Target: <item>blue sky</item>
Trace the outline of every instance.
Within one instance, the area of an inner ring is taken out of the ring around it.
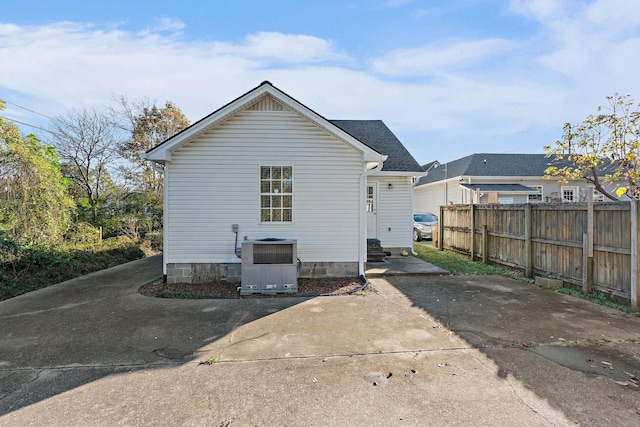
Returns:
[[[49,124],[45,116],[61,115],[68,109],[109,105],[114,96],[124,95],[131,99],[146,98],[172,101],[194,122],[266,80],[329,119],[383,119],[420,163],[450,161],[477,152],[538,153],[561,137],[564,122],[579,122],[606,102],[605,97],[619,92],[639,99],[640,10],[632,0],[437,0],[247,1],[108,1],[0,1],[0,98],[8,102],[2,116],[45,128]],[[47,133],[22,125],[21,129],[47,139]]]

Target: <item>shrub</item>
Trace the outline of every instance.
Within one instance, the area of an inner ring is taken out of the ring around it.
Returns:
[[[121,236],[110,239],[106,239],[99,243],[88,244],[86,240],[80,243],[69,243],[56,247],[33,246],[19,248],[11,259],[3,257],[0,266],[0,300],[7,299],[34,290],[90,273],[141,258],[145,256],[138,243],[127,237]]]

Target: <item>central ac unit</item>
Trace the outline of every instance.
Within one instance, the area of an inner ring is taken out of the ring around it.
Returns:
[[[242,260],[241,285],[240,294],[245,295],[256,293],[266,294],[285,293],[294,293],[298,291],[297,276],[297,240],[275,239],[270,239],[256,240],[243,242],[241,254]]]

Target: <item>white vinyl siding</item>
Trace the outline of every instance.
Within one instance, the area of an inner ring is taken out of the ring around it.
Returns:
[[[413,218],[412,213],[412,181],[411,177],[397,177],[377,176],[373,175],[368,178],[369,182],[375,181],[378,182],[378,192],[377,223],[378,229],[376,234],[381,243],[382,247],[386,249],[397,248],[409,248],[413,246],[412,235]]]
[[[414,188],[414,212],[425,212],[432,213],[439,216],[440,207],[443,199],[444,185],[434,184],[426,185]]]
[[[170,250],[166,255],[166,263],[213,263],[240,262],[234,252],[235,233],[231,231],[232,224],[239,224],[239,245],[243,239],[290,238],[298,240],[298,257],[304,262],[358,262],[359,215],[359,176],[362,171],[361,153],[290,111],[255,111],[247,110],[239,113],[187,145],[173,152],[166,177],[168,208],[165,234]],[[293,221],[289,223],[261,223],[259,208],[260,189],[258,184],[261,165],[291,165],[294,171]]]
[[[542,203],[555,203],[562,202],[562,189],[572,189],[574,192],[574,201],[586,202],[586,193],[591,186],[585,181],[570,181],[568,186],[563,186],[556,180],[542,180],[542,178],[530,177],[468,177],[464,179],[472,183],[501,184],[510,184],[515,183],[534,188],[540,188],[542,192]],[[443,205],[445,186],[444,181],[439,181],[414,188],[414,205],[416,211],[438,213],[440,205]],[[514,197],[513,203],[522,203],[533,202],[526,196],[518,195]],[[449,196],[449,200],[455,200],[455,196],[452,192],[452,184],[448,183]],[[615,185],[610,184],[606,184],[605,189],[611,193],[615,188]],[[475,203],[487,203],[488,199],[486,195],[482,199]],[[455,203],[470,203],[469,197],[466,199]],[[504,197],[512,197],[505,194]],[[598,200],[594,196],[594,200]]]

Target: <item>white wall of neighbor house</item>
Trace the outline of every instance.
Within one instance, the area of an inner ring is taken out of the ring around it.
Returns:
[[[573,190],[575,202],[583,202],[587,200],[588,191],[593,191],[593,185],[584,181],[573,181],[566,183],[560,183],[556,180],[546,180],[534,177],[498,177],[472,177],[470,183],[499,184],[511,184],[515,183],[541,189],[541,195],[501,194],[497,197],[500,203],[526,203],[549,202],[562,202],[567,200]],[[456,204],[463,204],[478,203],[482,204],[489,203],[489,195],[485,194],[478,200],[474,199],[471,191],[463,189],[459,184],[460,176],[456,182],[438,182],[425,185],[414,188],[414,205],[416,211],[438,213],[440,206],[444,205],[445,199]],[[610,201],[596,192],[594,197],[594,201]],[[614,194],[615,185],[605,184],[605,189]],[[458,187],[459,191],[451,191],[453,187]],[[464,182],[470,182],[467,177]],[[448,196],[445,197],[445,190]]]
[[[588,191],[594,191],[593,184],[583,181],[572,181],[565,183],[561,183],[556,180],[531,179],[518,183],[535,188],[541,188],[542,192],[541,200],[539,200],[533,195],[528,197],[528,201],[533,202],[557,202],[568,201],[563,198],[563,190],[574,190],[574,201],[579,202],[583,202],[587,201]],[[605,197],[600,193],[595,190],[594,195],[594,201],[610,201]],[[604,188],[611,193],[615,195],[615,191],[616,186],[612,184],[605,184]],[[517,202],[520,203],[527,203],[525,202]]]
[[[368,178],[369,182],[378,182],[377,234],[377,237],[384,249],[394,252],[411,248],[413,244],[412,237],[413,213],[412,200],[412,177],[373,175]]]
[[[304,262],[358,262],[358,228],[359,176],[363,170],[361,153],[291,111],[264,111],[244,110],[204,135],[173,152],[166,176],[168,208],[165,214],[166,263],[235,263],[239,261],[234,252],[235,235],[232,231],[232,224],[239,224],[239,247],[243,239],[280,238],[292,238],[298,240],[298,257]],[[260,166],[293,166],[293,221],[289,223],[260,223]]]
[[[440,206],[445,205],[453,204],[472,203],[468,200],[470,196],[468,192],[460,186],[460,177],[454,179],[416,187],[414,187],[414,212],[428,212],[438,215]]]

